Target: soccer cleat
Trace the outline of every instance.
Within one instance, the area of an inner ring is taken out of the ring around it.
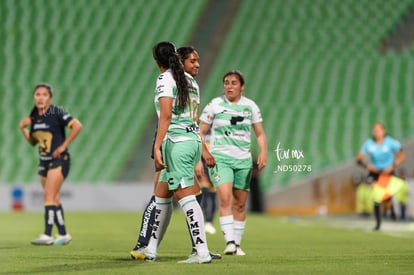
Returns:
[[[210,252],[210,256],[212,260],[218,260],[222,259],[222,258],[221,254],[215,253]],[[192,251],[189,257],[197,255],[197,250],[194,246],[192,249]]]
[[[54,239],[52,237],[45,234],[43,234],[30,242],[34,245],[53,245],[54,243]]]
[[[211,253],[210,251],[210,256],[212,259],[213,260],[218,260],[222,259],[222,258],[221,254],[215,253]]]
[[[152,253],[150,252],[146,249],[144,249],[144,256],[145,254],[144,260],[147,261],[154,262],[159,260],[156,254],[157,253]]]
[[[209,255],[206,257],[202,257],[197,254],[193,255],[193,254],[189,256],[188,259],[181,261],[177,262],[179,263],[196,264],[207,264],[212,262],[212,259],[210,255]]]
[[[207,222],[205,224],[205,232],[210,234],[214,234],[216,233],[216,229],[215,228],[212,224],[213,223]]]
[[[196,247],[192,247],[192,252],[191,250],[190,256],[195,255],[197,254],[197,250]]]
[[[236,252],[236,246],[234,242],[230,241],[231,242],[228,242],[224,251],[224,254],[227,255],[234,255]]]
[[[65,234],[67,235],[57,235],[56,239],[54,243],[55,246],[60,246],[69,244],[72,240],[72,238],[70,234]]]
[[[240,247],[240,245],[236,245],[236,255],[239,256],[245,256],[246,254]]]
[[[130,251],[130,255],[132,259],[136,259],[139,260],[137,259],[144,260],[145,258],[145,247],[135,247],[134,249]]]

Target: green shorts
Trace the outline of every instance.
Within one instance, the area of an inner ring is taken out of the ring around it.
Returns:
[[[249,192],[250,188],[251,174],[252,170],[251,168],[235,169],[222,163],[216,163],[216,166],[212,168],[209,168],[209,176],[211,181],[216,188],[221,184],[229,182],[233,184],[233,188],[243,190]]]
[[[183,188],[189,187],[194,185],[194,170],[201,157],[201,142],[196,140],[192,140],[177,142],[175,143],[167,139],[162,143],[162,151],[163,161],[167,166],[167,168],[161,171],[160,182],[167,182],[168,184],[169,190],[176,190],[180,186]]]

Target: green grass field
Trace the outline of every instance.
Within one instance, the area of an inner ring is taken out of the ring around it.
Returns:
[[[178,264],[177,261],[185,259],[190,252],[190,243],[182,212],[175,211],[169,229],[159,249],[160,262],[145,262],[130,259],[129,252],[136,240],[138,213],[66,213],[68,228],[74,239],[71,244],[61,247],[39,247],[30,245],[30,241],[43,230],[43,213],[0,213],[0,274],[151,274],[311,274],[414,274],[414,231],[410,224],[397,224],[385,223],[383,232],[373,232],[369,229],[374,225],[372,220],[365,221],[346,218],[299,218],[293,219],[254,215],[249,215],[242,246],[247,256],[225,256],[209,265],[194,265]],[[210,251],[221,252],[224,248],[223,234],[207,235]]]

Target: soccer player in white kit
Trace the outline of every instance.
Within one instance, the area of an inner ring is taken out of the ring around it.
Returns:
[[[259,169],[265,168],[267,160],[267,150],[266,137],[263,129],[261,113],[256,103],[242,95],[244,87],[244,78],[240,71],[230,71],[223,76],[224,95],[213,99],[204,109],[200,118],[200,128],[202,140],[209,129],[212,129],[210,152],[203,150],[203,156],[209,166],[215,162],[215,167],[209,169],[209,175],[212,182],[216,187],[219,200],[220,227],[223,232],[226,243],[225,254],[230,255],[245,255],[240,245],[246,222],[246,204],[248,196],[252,167],[252,158],[250,150],[251,144],[251,127],[254,131],[260,150],[257,161]]]
[[[197,83],[189,74],[185,74],[183,67],[175,47],[171,42],[163,41],[153,47],[153,56],[161,73],[157,79],[155,94],[155,106],[159,118],[157,132],[154,145],[154,163],[156,168],[161,169],[160,179],[155,190],[155,198],[156,206],[155,223],[148,246],[145,249],[145,261],[156,261],[158,245],[164,234],[169,221],[168,211],[174,194],[185,214],[187,221],[190,226],[191,236],[196,247],[197,253],[191,255],[188,259],[180,262],[187,263],[210,263],[211,259],[204,229],[204,219],[202,211],[195,197],[194,189],[189,187],[194,186],[194,170],[201,157],[202,146],[196,119],[198,117],[199,91]],[[162,147],[162,153],[158,148]]]

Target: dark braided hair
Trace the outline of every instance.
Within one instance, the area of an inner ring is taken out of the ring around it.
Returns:
[[[158,62],[158,64],[167,69],[171,69],[174,80],[175,80],[178,92],[177,98],[176,105],[181,112],[183,112],[186,106],[190,101],[188,86],[188,82],[184,72],[183,66],[181,62],[177,52],[174,44],[170,42],[164,41],[157,44],[153,47],[153,55],[154,59]]]

